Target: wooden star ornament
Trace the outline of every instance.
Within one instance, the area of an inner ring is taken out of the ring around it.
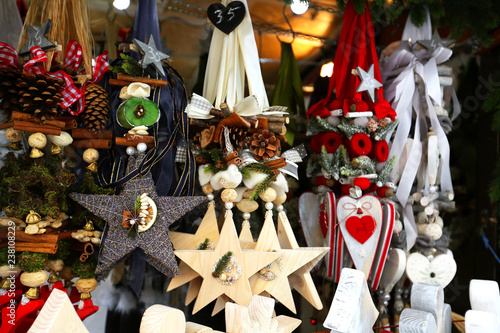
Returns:
[[[268,212],[263,226],[260,233],[255,249],[257,251],[279,251],[281,255],[273,264],[263,269],[249,280],[252,287],[252,292],[256,295],[266,292],[280,302],[290,310],[296,314],[296,310],[288,278],[291,274],[310,262],[325,252],[322,248],[299,248],[283,250],[281,247],[272,217],[272,213]]]
[[[96,272],[98,278],[102,278],[120,262],[126,259],[138,248],[142,249],[145,253],[147,262],[167,276],[172,277],[179,273],[168,231],[170,225],[195,207],[204,202],[206,198],[201,196],[195,197],[165,197],[157,195],[151,174],[149,170],[145,175],[137,177],[127,182],[120,195],[92,195],[73,193],[69,196],[96,215],[104,219],[108,223],[105,230],[107,234],[103,241]],[[134,216],[134,211],[138,211],[141,206],[139,198],[147,197],[150,204],[147,208],[155,206],[156,211],[144,225],[140,223],[141,215]],[[138,158],[130,157],[127,167],[127,174],[140,166],[145,154],[141,153]],[[131,232],[134,225],[138,225],[135,234]],[[128,220],[131,227],[125,227]]]
[[[251,250],[242,250],[238,238],[231,211],[227,211],[224,224],[221,231],[215,250],[181,250],[175,251],[175,255],[187,264],[203,278],[203,281],[193,309],[193,314],[197,312],[201,309],[220,296],[225,295],[238,304],[245,306],[249,304],[252,298],[252,291],[248,279],[258,271],[278,258],[282,254],[278,252],[262,252]],[[233,270],[227,274],[235,276],[237,269],[235,266],[240,266],[239,277],[231,284],[223,284],[213,274],[214,265],[229,252],[231,252],[231,256],[237,264],[233,266]]]
[[[51,28],[52,23],[52,19],[47,19],[41,26],[40,28],[34,27],[27,25],[26,27],[28,35],[28,40],[19,53],[21,55],[29,54],[32,47],[36,46],[40,46],[41,49],[44,50],[50,49],[55,47],[55,44],[44,36],[49,33]]]
[[[206,213],[195,234],[191,234],[179,232],[170,231],[170,237],[175,250],[194,250],[207,239],[212,245],[218,243],[219,233],[216,214],[215,211],[215,205],[212,200],[209,205]],[[186,263],[182,262],[179,265],[180,274],[172,279],[167,289],[168,292],[188,282],[189,284],[185,302],[186,305],[190,304],[196,297],[201,286],[201,276],[188,266]]]
[[[320,251],[317,256],[294,272],[289,277],[289,281],[291,288],[296,290],[300,294],[312,305],[320,311],[323,307],[322,302],[315,285],[310,272],[329,251],[329,247],[319,247],[310,249],[316,249]],[[289,221],[285,213],[283,211],[278,214],[278,236],[280,245],[282,249],[300,249],[299,245],[296,239]]]

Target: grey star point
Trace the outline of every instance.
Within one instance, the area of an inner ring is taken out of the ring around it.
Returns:
[[[436,49],[440,47],[445,47],[445,48],[453,44],[455,40],[447,40],[449,39],[442,40],[437,30],[434,31],[434,32],[431,40],[420,40],[416,42],[427,50],[428,54],[433,54]]]
[[[165,74],[162,63],[162,60],[168,59],[169,57],[168,55],[158,50],[155,43],[153,36],[151,35],[147,44],[138,40],[134,38],[133,41],[134,45],[143,53],[143,58],[139,62],[141,66],[145,69],[148,65],[152,64],[155,68],[157,72],[163,76],[165,76]]]
[[[358,92],[368,91],[367,92],[372,102],[375,102],[375,89],[382,87],[382,85],[379,81],[374,78],[374,65],[372,64],[367,72],[358,66],[357,71],[360,77],[361,82],[357,89],[357,93]]]
[[[54,48],[56,45],[44,36],[49,33],[51,28],[52,23],[52,19],[47,19],[39,28],[26,25],[28,36],[28,40],[21,50],[19,54],[22,55],[30,53],[30,49],[35,46],[39,46],[43,50]]]

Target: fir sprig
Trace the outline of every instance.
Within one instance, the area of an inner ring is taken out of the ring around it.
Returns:
[[[333,166],[333,164],[325,147],[326,146],[322,146],[321,151],[321,155],[320,164],[323,169],[330,175],[334,176],[336,171],[335,168]],[[337,177],[338,179],[338,174]]]
[[[376,174],[376,169],[375,162],[368,157],[366,156],[359,156],[361,157],[354,158],[352,162],[352,165],[357,168],[367,170],[365,171],[369,174]]]
[[[259,183],[252,194],[249,199],[254,200],[264,191],[265,191],[276,178],[278,174],[270,167],[264,164],[256,163],[251,163],[240,169],[240,171],[245,178],[251,177],[250,172],[265,174],[268,176],[260,183]]]
[[[206,250],[209,246],[209,240],[207,237],[204,241],[197,246],[197,250]]]
[[[340,145],[338,148],[340,161],[340,164],[344,166],[349,166],[351,165],[349,155],[344,145]]]
[[[347,124],[348,123],[342,123],[344,124],[339,124],[338,127],[340,130],[344,132],[349,139],[355,134],[361,133],[366,134],[370,133],[369,132],[366,128],[360,126]]]
[[[316,118],[318,125],[322,128],[324,132],[339,132],[338,128],[334,125],[330,123],[324,119],[318,116]]]
[[[398,157],[394,156],[388,161],[387,161],[383,168],[378,176],[377,181],[378,185],[382,186],[382,185],[386,183],[395,165],[397,158]]]
[[[137,61],[131,57],[121,52],[120,57],[125,61],[119,65],[115,66],[110,66],[110,70],[115,73],[118,74],[124,74],[136,77],[140,77],[144,76],[144,71]]]
[[[270,187],[271,183],[276,179],[277,175],[277,174],[272,173],[274,174],[269,175],[257,186],[252,194],[249,199],[252,200],[254,200],[263,192],[269,187]]]
[[[384,140],[389,132],[391,132],[397,125],[399,121],[400,120],[395,120],[383,128],[379,128],[375,133],[374,139],[378,141],[383,140]]]
[[[218,277],[222,274],[224,270],[228,265],[230,261],[232,254],[232,253],[233,252],[229,251],[225,254],[219,259],[217,264],[215,268],[212,273],[214,277]]]
[[[321,166],[315,161],[311,158],[310,158],[307,163],[306,170],[306,176],[309,178],[313,177],[315,175],[321,171]]]

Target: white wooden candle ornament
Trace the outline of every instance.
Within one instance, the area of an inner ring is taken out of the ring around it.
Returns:
[[[472,310],[467,311],[465,317],[465,327],[467,333],[489,333],[498,332],[500,325],[500,293],[498,283],[495,281],[481,280],[471,280],[470,284],[469,293]]]
[[[399,325],[399,333],[437,333],[437,327],[436,322],[434,318],[430,313],[423,311],[407,308],[402,311],[400,318]]]
[[[335,293],[331,307],[323,325],[325,327],[332,330],[331,333],[346,333],[373,332],[372,328],[379,314],[371,298],[365,276],[363,272],[358,270],[345,268],[342,271],[339,284]]]
[[[372,195],[365,195],[358,199],[347,196],[343,196],[338,200],[337,209],[337,221],[340,226],[345,243],[356,268],[360,270],[367,276],[369,276],[379,241],[382,224],[382,206],[379,199]]]

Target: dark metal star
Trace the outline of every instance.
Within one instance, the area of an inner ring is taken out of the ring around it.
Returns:
[[[39,46],[43,50],[54,48],[56,45],[44,36],[49,33],[52,23],[51,19],[47,19],[41,26],[42,27],[38,28],[27,25],[28,40],[21,50],[19,54],[22,55],[30,53],[30,49],[35,46]]]
[[[143,53],[143,58],[139,62],[141,66],[145,69],[148,65],[153,64],[157,72],[164,76],[165,74],[161,61],[170,57],[168,55],[158,50],[155,43],[153,36],[151,35],[147,44],[138,40],[134,38],[133,41],[134,45]]]
[[[433,54],[433,53],[437,48],[442,47],[447,47],[454,43],[456,41],[447,39],[443,40],[441,39],[437,30],[434,31],[434,32],[431,40],[421,40],[417,41],[417,43],[426,49],[429,54]]]
[[[361,82],[357,89],[357,92],[367,91],[368,94],[372,102],[375,102],[375,89],[378,88],[382,87],[382,84],[374,78],[374,65],[372,64],[367,72],[358,66],[357,71],[360,77],[361,81]]]
[[[107,223],[107,236],[103,241],[96,273],[99,279],[103,277],[120,262],[124,260],[132,254],[136,248],[141,248],[145,253],[147,262],[153,266],[159,271],[169,277],[174,277],[179,272],[168,230],[170,225],[195,207],[204,202],[206,198],[201,196],[191,197],[165,197],[157,195],[151,174],[149,171],[146,175],[133,179],[126,183],[120,195],[92,195],[73,193],[69,196],[94,214],[104,219]],[[123,212],[133,210],[136,198],[145,192],[155,203],[157,207],[157,219],[147,231],[139,232],[133,237],[129,237],[129,229],[122,226]],[[143,160],[144,154],[137,158],[131,157],[127,166],[127,173],[138,167]]]

